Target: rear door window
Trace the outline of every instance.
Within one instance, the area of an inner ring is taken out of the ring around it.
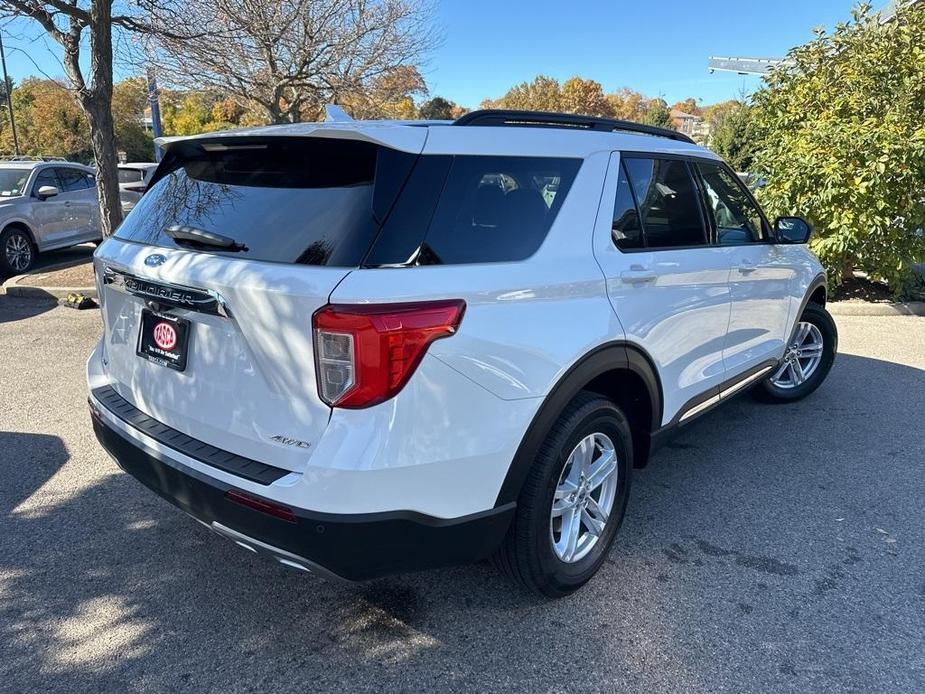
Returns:
[[[361,141],[330,138],[242,138],[179,142],[170,150],[152,186],[117,231],[116,238],[166,247],[179,247],[255,260],[316,265],[355,266],[361,262],[417,157]],[[185,226],[227,236],[247,248],[233,253],[214,247],[174,241],[164,230],[172,226]]]
[[[675,159],[625,157],[624,164],[638,204],[647,248],[667,248],[706,245],[706,233],[700,207],[699,194],[686,161]]]
[[[61,167],[57,169],[58,177],[61,183],[62,188],[62,192],[71,192],[80,191],[88,189],[87,178],[85,172],[71,168]]]

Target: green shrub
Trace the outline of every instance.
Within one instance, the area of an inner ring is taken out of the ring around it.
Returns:
[[[818,29],[814,41],[790,51],[791,63],[768,76],[766,87],[753,96],[756,152],[754,169],[764,175],[768,183],[760,195],[770,214],[803,214],[817,227],[812,247],[829,271],[831,284],[837,284],[855,268],[887,281],[896,296],[908,293],[916,280],[911,265],[925,255],[925,123],[925,3],[901,4],[894,18],[884,22],[864,4],[855,10],[853,22],[838,25],[830,35]]]

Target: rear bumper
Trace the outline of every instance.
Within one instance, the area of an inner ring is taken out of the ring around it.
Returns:
[[[98,406],[91,401],[91,412],[95,433],[101,444],[123,469],[159,495],[221,534],[258,553],[267,555],[289,566],[349,581],[362,581],[393,574],[475,562],[487,557],[499,546],[512,519],[515,507],[513,503],[459,518],[441,519],[414,512],[386,512],[366,514],[330,514],[294,508],[295,522],[280,519],[231,501],[224,495],[234,487],[145,448],[108,423],[94,408]]]

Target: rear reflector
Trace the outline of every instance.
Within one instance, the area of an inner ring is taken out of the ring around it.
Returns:
[[[237,490],[229,490],[225,495],[227,499],[234,502],[247,507],[289,522],[295,523],[297,520],[293,511],[289,508],[264,499],[259,498]]]
[[[430,343],[437,339],[454,335],[465,312],[465,302],[461,300],[375,305],[328,305],[313,315],[314,342],[319,395],[328,405],[347,408],[362,408],[377,404],[394,396],[404,387],[423,357]]]

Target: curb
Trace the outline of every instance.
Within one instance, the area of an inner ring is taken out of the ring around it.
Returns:
[[[98,298],[95,284],[89,287],[50,287],[19,285],[19,282],[32,274],[28,273],[11,277],[0,285],[0,295],[4,295],[22,298],[49,299],[60,299],[67,298],[68,294],[77,293],[96,299]],[[52,272],[65,269],[86,263],[88,259],[75,259],[42,268],[38,272]]]
[[[925,316],[925,301],[916,301],[900,303],[884,303],[844,302],[833,301],[826,304],[826,308],[830,314],[837,316]]]

